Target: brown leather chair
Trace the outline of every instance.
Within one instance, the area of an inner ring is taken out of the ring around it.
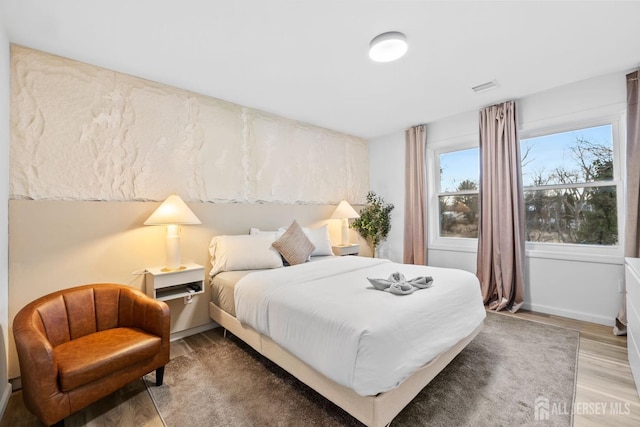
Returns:
[[[170,312],[167,304],[156,300],[129,286],[112,284],[94,284],[62,290],[37,299],[23,308],[14,319],[13,330],[18,352],[24,401],[27,408],[46,425],[52,425],[136,379],[156,369],[156,385],[162,385],[164,366],[169,360],[170,334]]]

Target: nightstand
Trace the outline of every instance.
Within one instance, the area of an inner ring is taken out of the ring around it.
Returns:
[[[182,269],[178,270],[167,271],[162,267],[152,267],[146,269],[145,278],[145,282],[146,292],[148,296],[163,301],[185,297],[185,303],[190,303],[193,296],[204,293],[204,267],[200,265],[192,263],[186,263]]]
[[[332,250],[335,255],[339,256],[354,255],[358,255],[359,251],[359,244],[350,244],[352,245],[340,246],[332,246]]]

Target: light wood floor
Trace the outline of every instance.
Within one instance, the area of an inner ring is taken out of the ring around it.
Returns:
[[[522,310],[514,315],[506,313],[505,315],[558,326],[580,331],[580,344],[578,358],[578,367],[574,427],[609,426],[640,426],[640,402],[627,360],[626,337],[617,337],[612,334],[610,327]],[[97,427],[118,425],[122,426],[161,427],[163,423],[157,412],[149,394],[142,381],[138,380],[64,420],[68,427],[85,426]],[[39,421],[27,411],[23,404],[21,391],[13,392],[3,417],[0,421],[0,427],[40,426]],[[189,351],[183,340],[172,343],[172,358]]]
[[[499,313],[506,315],[580,331],[577,371],[576,392],[574,410],[574,427],[614,426],[618,427],[633,426],[640,426],[640,401],[627,359],[627,337],[618,337],[612,334],[612,327],[590,323],[549,315],[520,310],[517,314]]]

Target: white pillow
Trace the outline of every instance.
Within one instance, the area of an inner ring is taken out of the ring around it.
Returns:
[[[212,267],[210,274],[212,276],[224,271],[266,269],[283,267],[282,259],[277,250],[271,246],[275,240],[274,235],[270,234],[259,234],[257,235],[250,235],[216,236],[212,238],[209,248],[211,257]]]
[[[332,256],[333,254],[331,241],[329,236],[328,225],[326,224],[314,229],[302,227],[302,229],[307,237],[314,245],[315,249],[310,256]],[[280,239],[289,227],[281,227],[275,231],[264,231],[257,228],[250,228],[250,235],[268,234],[274,236],[274,240]]]
[[[286,227],[282,227],[277,231],[267,231],[252,227],[251,229],[250,227],[250,235],[271,235],[274,237],[274,241],[281,237],[284,232],[287,228]]]
[[[329,235],[328,226],[326,224],[314,229],[309,229],[303,228],[303,230],[309,239],[313,244],[315,246],[315,250],[311,254],[311,256],[329,256],[333,255],[332,246],[331,241]]]

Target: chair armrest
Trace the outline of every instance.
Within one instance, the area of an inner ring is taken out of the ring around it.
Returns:
[[[144,311],[144,315],[134,318],[139,328],[168,340],[170,336],[170,310],[168,306],[165,302],[156,300],[143,294],[142,297],[138,301],[141,306],[141,311]]]
[[[58,367],[53,355],[53,347],[44,334],[35,327],[32,322],[31,312],[20,312],[14,320],[13,331],[17,349],[24,393],[29,393],[24,399],[35,403],[44,396],[52,397],[61,392],[57,383],[58,374]]]
[[[133,306],[133,311],[131,319],[131,326],[139,328],[145,331],[160,337],[168,341],[170,336],[170,310],[168,306],[165,302],[154,299],[139,291],[133,289],[124,293],[123,296],[128,299]]]

